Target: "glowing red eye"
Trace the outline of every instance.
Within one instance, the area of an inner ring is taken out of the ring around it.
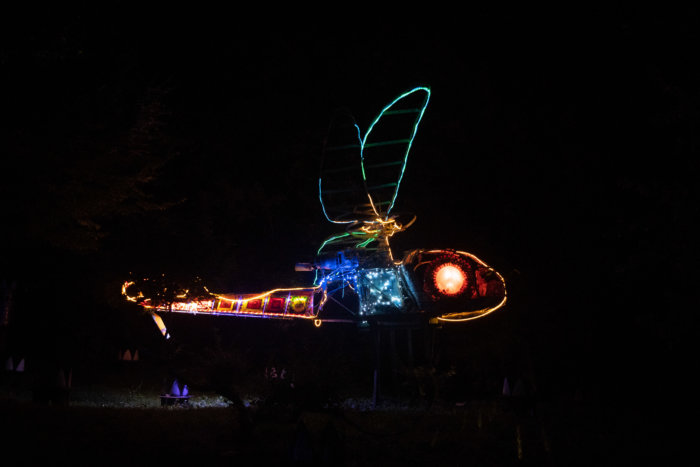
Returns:
[[[445,295],[456,295],[460,293],[465,289],[467,282],[467,277],[463,270],[457,265],[450,263],[446,263],[436,268],[434,275],[434,285],[439,292]]]

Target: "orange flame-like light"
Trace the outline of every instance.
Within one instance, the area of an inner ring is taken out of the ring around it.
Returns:
[[[458,266],[452,263],[446,263],[436,268],[434,275],[434,283],[437,290],[442,294],[452,296],[460,294],[465,288],[467,284],[467,278],[465,272]]]

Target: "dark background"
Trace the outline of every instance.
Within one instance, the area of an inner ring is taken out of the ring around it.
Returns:
[[[473,10],[462,13],[410,11],[383,21],[366,11],[345,17],[317,11],[275,14],[151,11],[116,6],[94,9],[25,12],[3,17],[0,62],[2,80],[0,278],[15,286],[14,332],[5,332],[5,353],[49,352],[74,358],[107,342],[132,339],[133,325],[122,306],[118,288],[129,275],[199,276],[214,291],[251,291],[309,283],[293,271],[294,262],[311,260],[321,241],[336,230],[323,219],[316,192],[322,144],[334,108],[349,106],[363,130],[386,102],[416,85],[430,85],[433,94],[410,155],[397,207],[417,214],[418,222],[393,242],[395,252],[416,248],[454,248],[475,253],[506,276],[509,305],[493,316],[449,332],[464,335],[464,352],[479,353],[479,345],[501,345],[500,365],[516,362],[525,350],[542,384],[568,394],[583,388],[599,401],[641,401],[645,408],[667,400],[697,368],[691,352],[696,320],[689,302],[694,246],[690,225],[698,213],[694,187],[700,124],[697,56],[697,11],[608,8],[580,10]]]

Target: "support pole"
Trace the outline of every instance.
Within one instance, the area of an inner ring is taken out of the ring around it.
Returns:
[[[375,357],[375,364],[373,384],[372,407],[374,409],[376,409],[379,398],[380,372],[381,364],[381,338],[380,329],[378,325],[376,325],[374,331]]]
[[[407,351],[408,355],[407,360],[407,364],[410,369],[413,370],[414,363],[413,346],[413,331],[411,328],[407,328],[406,333],[407,331]]]
[[[396,340],[396,332],[395,328],[390,328],[389,333],[390,354],[390,358],[391,368],[390,367],[391,384],[392,386],[390,390],[394,395],[396,394],[398,385],[398,379],[397,375],[399,368],[399,358]]]

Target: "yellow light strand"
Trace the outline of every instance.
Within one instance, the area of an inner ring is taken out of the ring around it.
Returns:
[[[437,318],[439,321],[448,322],[463,322],[481,318],[488,315],[504,306],[507,300],[507,291],[505,281],[502,275],[497,271],[491,267],[478,257],[470,253],[462,251],[456,251],[456,253],[467,256],[479,264],[497,275],[503,287],[504,296],[499,304],[491,308],[487,308],[471,312],[454,313],[443,315]],[[450,318],[451,315],[459,315],[463,313],[467,313],[472,316],[460,318]],[[430,250],[425,253],[443,253],[443,250]]]

